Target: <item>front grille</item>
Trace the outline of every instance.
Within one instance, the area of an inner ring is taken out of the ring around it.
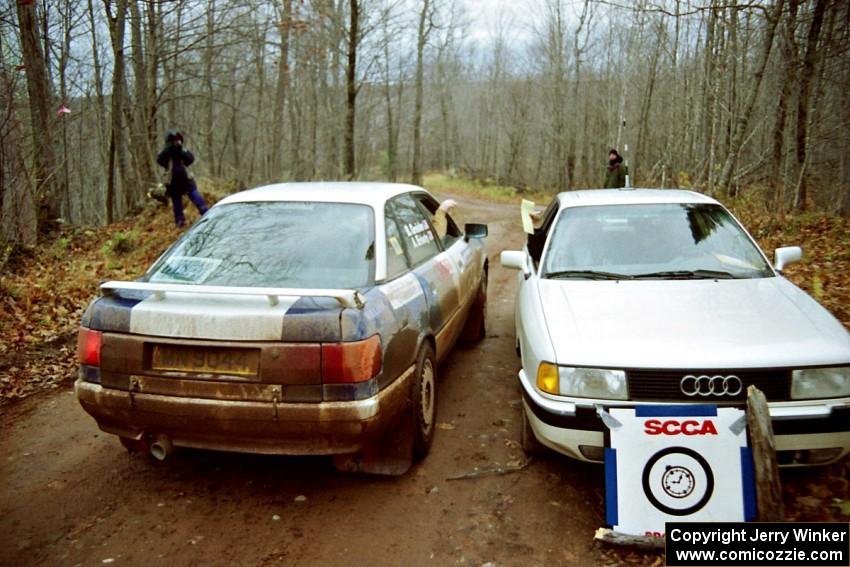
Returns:
[[[769,401],[781,401],[790,399],[791,371],[786,369],[744,370],[701,370],[687,369],[685,370],[628,370],[627,375],[630,399],[636,401],[683,401],[699,403],[720,403],[745,401],[747,388],[752,384],[761,390]],[[680,385],[682,378],[688,375],[699,376],[737,376],[742,382],[741,392],[734,396],[727,395],[687,396],[682,392]]]

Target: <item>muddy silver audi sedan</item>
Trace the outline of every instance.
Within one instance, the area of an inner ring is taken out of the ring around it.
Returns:
[[[128,449],[145,451],[162,460],[176,447],[293,455],[335,454],[335,464],[343,470],[403,474],[415,457],[424,457],[433,439],[437,409],[436,368],[458,338],[477,340],[484,336],[488,263],[482,239],[487,233],[487,225],[467,224],[462,231],[438,201],[422,188],[399,184],[363,183],[300,183],[274,185],[238,193],[219,202],[174,244],[137,282],[106,282],[85,313],[79,335],[80,376],[74,387],[79,401],[103,431],[117,435]]]
[[[528,452],[546,447],[580,460],[603,461],[604,427],[600,414],[606,407],[691,403],[745,406],[747,387],[755,385],[767,396],[781,465],[829,464],[850,451],[850,333],[813,299],[782,276],[784,266],[801,258],[800,247],[777,248],[772,265],[741,225],[720,203],[702,194],[676,190],[627,189],[578,191],[560,194],[552,201],[523,250],[502,252],[501,264],[517,270],[516,337],[523,368],[518,374],[524,402],[522,442]]]

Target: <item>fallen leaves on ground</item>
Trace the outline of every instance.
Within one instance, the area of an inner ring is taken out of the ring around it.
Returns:
[[[0,398],[0,404],[42,391],[56,388],[76,375],[76,334],[85,308],[98,292],[98,283],[108,280],[131,280],[139,277],[179,234],[174,226],[170,209],[151,201],[136,213],[117,223],[101,228],[62,226],[52,241],[31,248],[21,249],[9,260],[0,279]],[[191,220],[193,211],[187,211]]]

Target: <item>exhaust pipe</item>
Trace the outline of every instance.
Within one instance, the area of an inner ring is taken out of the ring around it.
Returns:
[[[150,455],[159,461],[163,461],[173,452],[174,448],[170,438],[162,434],[158,434],[150,444]]]

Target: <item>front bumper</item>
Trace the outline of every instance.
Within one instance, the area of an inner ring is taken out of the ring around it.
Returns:
[[[363,400],[303,403],[222,400],[133,392],[105,387],[79,379],[75,382],[75,392],[82,406],[96,421],[102,431],[138,441],[145,435],[167,434],[174,446],[250,453],[296,455],[322,455],[356,453],[371,441],[378,439],[394,425],[408,404],[411,381],[415,375],[413,366],[392,383],[372,397]]]
[[[784,466],[803,466],[809,464],[827,464],[839,460],[850,452],[850,398],[824,400],[810,400],[787,402],[772,402],[769,406],[779,463]],[[605,426],[597,413],[597,408],[630,407],[641,405],[680,405],[676,403],[577,399],[559,400],[540,393],[530,381],[524,371],[520,369],[519,380],[523,395],[523,404],[532,429],[540,442],[553,450],[582,461],[598,462],[602,459],[588,458],[588,455],[599,455],[604,445]],[[830,449],[836,450],[831,458],[816,462],[807,462],[807,454],[812,451],[822,451]]]

